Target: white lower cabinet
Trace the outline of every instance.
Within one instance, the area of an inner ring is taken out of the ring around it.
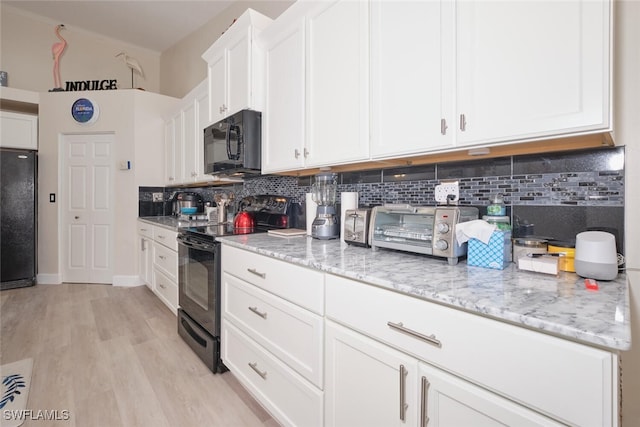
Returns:
[[[138,252],[139,262],[139,276],[141,281],[146,284],[173,313],[177,315],[178,299],[178,259],[177,232],[153,225],[142,221],[138,221],[139,248]]]
[[[322,273],[264,256],[223,245],[222,254],[221,349],[223,362],[256,399],[284,426],[323,426],[324,330],[324,277]]]
[[[560,426],[561,424],[500,396],[418,360],[406,354],[347,328],[328,320],[326,327],[326,376],[327,380],[325,410],[326,425],[350,427],[367,426],[418,426],[422,427],[445,426]]]

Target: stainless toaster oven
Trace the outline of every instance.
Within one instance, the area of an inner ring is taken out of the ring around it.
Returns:
[[[388,204],[373,208],[369,236],[369,243],[373,249],[384,248],[399,250],[447,258],[449,265],[456,265],[459,257],[466,256],[467,248],[466,243],[459,245],[455,237],[456,228],[457,224],[479,218],[479,210],[474,207],[442,206],[414,206],[406,204]]]

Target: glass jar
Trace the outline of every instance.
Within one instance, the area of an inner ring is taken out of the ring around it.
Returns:
[[[487,215],[492,216],[506,216],[506,208],[504,204],[504,200],[502,194],[496,194],[490,201],[490,203],[487,208]]]
[[[485,215],[481,218],[491,224],[496,225],[496,230],[511,230],[510,218],[507,216],[495,216]]]

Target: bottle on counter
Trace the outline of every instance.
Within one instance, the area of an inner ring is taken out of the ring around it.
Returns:
[[[506,208],[504,204],[503,194],[497,193],[490,201],[490,203],[487,208],[487,216],[506,216]]]

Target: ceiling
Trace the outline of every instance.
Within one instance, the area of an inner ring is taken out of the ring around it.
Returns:
[[[101,0],[62,1],[56,0],[35,1],[29,0],[2,0],[2,3],[57,22],[71,28],[78,28],[157,52],[162,52],[213,18],[236,0],[212,0],[204,1],[182,0],[139,0],[135,1]]]

